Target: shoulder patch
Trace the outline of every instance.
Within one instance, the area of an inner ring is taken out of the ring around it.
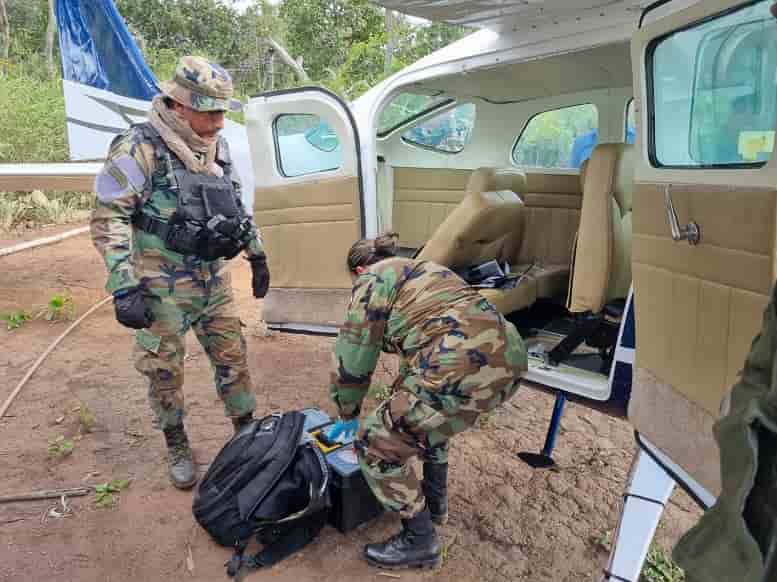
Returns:
[[[107,161],[95,179],[95,188],[98,200],[105,203],[110,202],[127,195],[140,194],[143,190],[146,180],[145,176],[137,161],[131,155],[123,154]]]

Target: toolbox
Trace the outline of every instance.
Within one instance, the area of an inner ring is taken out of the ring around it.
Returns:
[[[333,422],[327,414],[316,408],[302,409],[305,419],[304,430],[311,435],[324,455],[330,472],[330,491],[331,508],[328,522],[342,533],[346,533],[381,514],[384,508],[374,496],[361,472],[353,445],[353,438],[348,440],[339,440],[335,443],[327,442],[320,433]]]

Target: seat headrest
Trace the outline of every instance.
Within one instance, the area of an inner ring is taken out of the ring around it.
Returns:
[[[519,171],[508,169],[497,169],[489,167],[482,167],[473,171],[469,179],[467,186],[467,192],[488,192],[509,191],[513,192],[519,196],[527,192],[527,186],[526,175]]]
[[[581,171],[584,186],[587,179],[601,180],[606,175],[592,175],[590,170],[595,168],[596,172],[601,173],[606,168],[607,175],[612,171],[612,195],[616,200],[623,214],[632,211],[635,160],[636,151],[633,145],[622,143],[608,143],[597,145],[594,149],[589,161]]]

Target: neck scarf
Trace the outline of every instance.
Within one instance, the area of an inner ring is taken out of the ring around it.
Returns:
[[[160,135],[164,142],[184,164],[189,171],[196,173],[208,173],[221,176],[223,172],[215,162],[218,137],[204,138],[195,133],[188,122],[166,105],[162,95],[157,95],[152,102],[152,109],[149,115],[149,122]]]

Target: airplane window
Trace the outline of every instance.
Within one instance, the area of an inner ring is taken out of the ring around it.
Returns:
[[[470,140],[475,121],[475,104],[463,104],[430,119],[410,129],[402,134],[403,141],[419,146],[446,153],[460,153]]]
[[[382,111],[379,117],[377,135],[382,137],[415,118],[422,116],[440,107],[455,102],[452,98],[439,95],[427,95],[404,92],[394,97]]]
[[[274,128],[276,147],[281,175],[291,177],[335,170],[342,166],[342,152],[337,135],[328,123],[316,115],[304,114],[287,114],[278,116],[274,123]]]
[[[761,1],[659,39],[649,52],[648,70],[652,72],[648,88],[652,100],[651,131],[652,135],[651,158],[655,166],[712,168],[719,167],[762,165],[771,158],[777,121],[777,79],[774,72],[777,68],[777,23],[770,13],[771,1]]]
[[[583,162],[589,158],[598,141],[598,110],[593,104],[584,104],[543,112],[531,118],[516,142],[512,154],[514,163],[521,167],[544,168],[579,168]]]
[[[625,132],[624,141],[628,144],[634,144],[636,137],[636,124],[634,106],[634,99],[632,98],[628,103],[626,111]]]

